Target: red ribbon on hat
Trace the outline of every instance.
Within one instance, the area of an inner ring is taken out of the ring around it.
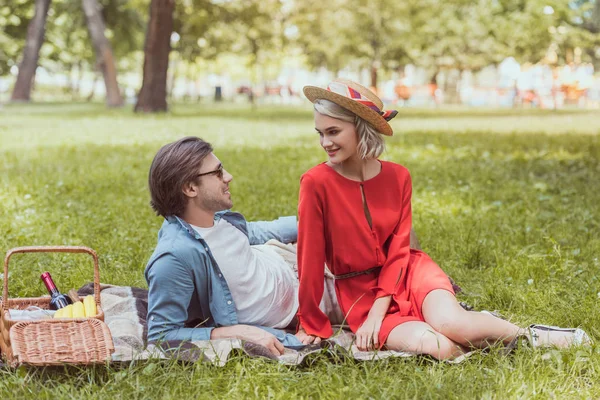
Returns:
[[[392,119],[396,116],[398,112],[394,110],[383,111],[373,102],[354,89],[340,82],[331,82],[327,88],[328,91],[347,97],[353,100],[370,108],[380,114],[386,121],[390,121]]]

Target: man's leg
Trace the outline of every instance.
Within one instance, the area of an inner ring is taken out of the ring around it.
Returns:
[[[334,276],[325,265],[324,282],[324,290],[323,297],[320,304],[320,309],[326,314],[333,325],[342,325],[344,321],[344,316],[339,306],[335,290]],[[277,253],[281,255],[286,262],[294,271],[298,278],[297,252],[297,248],[296,244],[284,244],[276,240],[270,240],[265,244],[273,246]]]
[[[327,316],[332,325],[344,325],[345,319],[338,302],[335,287],[335,282],[333,274],[329,270],[327,266],[325,266],[324,289],[323,297],[320,304],[320,308]]]

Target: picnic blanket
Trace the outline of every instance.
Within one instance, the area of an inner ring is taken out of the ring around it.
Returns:
[[[157,343],[146,343],[147,327],[148,290],[126,286],[118,286],[101,284],[102,308],[105,314],[105,322],[111,331],[115,348],[112,358],[113,362],[126,362],[151,359],[175,359],[187,362],[208,362],[221,367],[235,354],[243,354],[255,358],[264,358],[288,365],[300,365],[312,354],[323,353],[352,358],[358,360],[379,360],[391,357],[415,357],[414,353],[391,351],[361,351],[353,344],[354,334],[348,330],[337,327],[335,336],[316,345],[310,345],[297,348],[287,348],[282,356],[275,356],[263,346],[238,339],[226,339],[195,341],[168,341]],[[93,294],[93,284],[89,283],[78,290],[79,296]],[[451,362],[459,363],[472,353],[467,353]]]

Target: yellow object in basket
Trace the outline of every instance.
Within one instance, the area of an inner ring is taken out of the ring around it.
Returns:
[[[64,308],[63,308],[56,310],[55,315],[54,313],[54,318],[62,318],[64,313]]]
[[[84,305],[81,301],[76,301],[78,302],[73,303],[72,313],[72,317],[75,318],[85,318],[86,316],[85,312]]]
[[[70,304],[63,308],[63,311],[64,309],[62,316],[64,318],[72,318],[73,316],[73,306],[74,305]]]
[[[85,313],[86,317],[93,317],[97,315],[97,310],[95,301],[93,295],[89,295],[84,298],[84,299],[83,303],[85,308]]]

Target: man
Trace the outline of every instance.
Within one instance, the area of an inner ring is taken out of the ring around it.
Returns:
[[[233,204],[228,187],[233,178],[213,153],[210,144],[196,137],[187,137],[160,148],[153,161],[149,173],[149,186],[153,210],[166,219],[160,230],[156,248],[145,269],[145,277],[149,287],[148,308],[148,340],[202,340],[226,338],[238,338],[265,346],[275,355],[283,354],[284,346],[298,346],[302,344],[297,337],[281,329],[295,328],[298,305],[298,283],[295,247],[287,244],[297,240],[297,225],[295,217],[286,217],[270,222],[247,222],[241,214],[228,211]],[[322,305],[323,310],[334,319],[341,320],[336,304],[332,281],[325,282],[326,291]]]

